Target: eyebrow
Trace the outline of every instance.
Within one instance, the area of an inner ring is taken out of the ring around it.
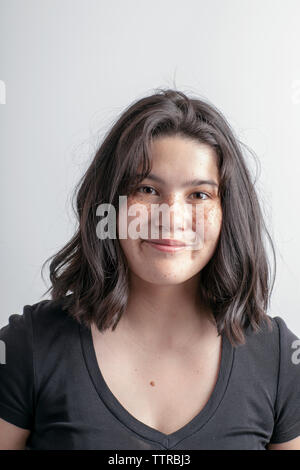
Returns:
[[[218,187],[218,185],[214,180],[206,179],[192,179],[194,180],[187,181],[183,183],[182,187],[193,186],[199,186],[205,184],[211,185],[217,187]],[[163,179],[156,175],[152,173],[145,177],[145,179],[149,179],[157,182],[163,184],[165,184],[165,181]],[[143,175],[139,174],[138,177],[140,177]]]

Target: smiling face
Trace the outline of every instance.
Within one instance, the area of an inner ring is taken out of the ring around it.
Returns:
[[[127,238],[119,240],[130,270],[139,278],[151,283],[162,285],[178,284],[187,281],[200,272],[213,256],[221,230],[222,218],[221,200],[218,194],[219,177],[217,163],[217,157],[213,149],[209,145],[200,143],[189,138],[178,136],[160,136],[153,141],[152,152],[152,166],[150,174],[138,185],[136,190],[127,198],[127,213],[120,209],[117,226],[119,235],[119,218],[126,216],[128,228],[140,214],[128,215],[131,206],[135,204],[142,205],[147,218],[145,224],[149,229],[148,236],[141,235],[136,239],[130,238],[130,231]],[[159,249],[145,239],[155,238],[151,232],[153,225],[158,228],[159,239],[192,240],[191,235],[196,232],[199,236],[198,243],[191,249],[182,247],[176,250]],[[151,209],[154,204],[159,205],[163,204],[172,209],[170,221],[166,231],[163,218],[153,220],[154,215]],[[201,214],[198,225],[196,216],[197,211]]]

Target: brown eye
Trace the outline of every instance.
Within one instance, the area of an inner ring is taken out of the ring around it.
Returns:
[[[141,187],[137,188],[137,192],[141,192],[145,194],[151,194],[149,195],[154,194],[149,192],[144,192],[144,189],[149,190],[155,191],[154,188],[153,188],[149,186],[143,185],[145,186],[139,186]],[[143,191],[140,191],[141,190]]]
[[[197,197],[196,199],[205,200],[210,198],[210,196],[203,192],[196,192],[192,194],[203,195],[206,197],[204,199],[202,198]]]

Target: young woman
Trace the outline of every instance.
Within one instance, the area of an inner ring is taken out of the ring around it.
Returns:
[[[77,188],[78,229],[69,243],[53,256],[50,266],[51,299],[24,306],[23,314],[12,314],[7,325],[0,330],[0,338],[6,346],[6,363],[0,365],[0,449],[300,449],[300,363],[297,353],[297,339],[280,316],[272,317],[267,314],[271,290],[270,271],[264,243],[264,233],[274,247],[265,225],[257,195],[238,140],[223,115],[211,104],[175,90],[156,90],[155,94],[137,101],[125,110],[109,131]],[[171,210],[169,221],[152,209],[160,205]],[[109,236],[104,237],[98,222],[109,220]],[[155,237],[143,230],[154,226],[159,234]]]

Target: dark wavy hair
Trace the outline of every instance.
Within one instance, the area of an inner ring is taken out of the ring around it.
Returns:
[[[178,135],[196,140],[212,147],[216,151],[220,179],[219,192],[222,208],[222,225],[217,247],[212,257],[202,270],[199,291],[203,300],[212,309],[219,334],[225,333],[233,346],[245,343],[245,330],[250,324],[254,331],[259,331],[265,320],[272,329],[271,321],[267,312],[276,274],[271,285],[271,271],[263,236],[265,232],[271,245],[276,268],[276,260],[273,242],[267,229],[250,172],[246,165],[241,143],[220,111],[206,100],[190,97],[178,90],[157,88],[155,93],[137,100],[123,111],[106,134],[90,165],[75,187],[76,207],[75,212],[78,219],[78,228],[69,242],[59,251],[44,262],[42,268],[42,278],[45,265],[50,259],[50,277],[51,285],[44,295],[50,291],[52,300],[63,299],[63,308],[80,323],[87,325],[94,321],[101,332],[110,327],[114,330],[126,307],[128,296],[128,264],[117,238],[98,239],[95,228],[97,224],[96,207],[103,202],[113,204],[117,214],[119,195],[130,195],[135,188],[151,171],[151,143],[156,137]]]

